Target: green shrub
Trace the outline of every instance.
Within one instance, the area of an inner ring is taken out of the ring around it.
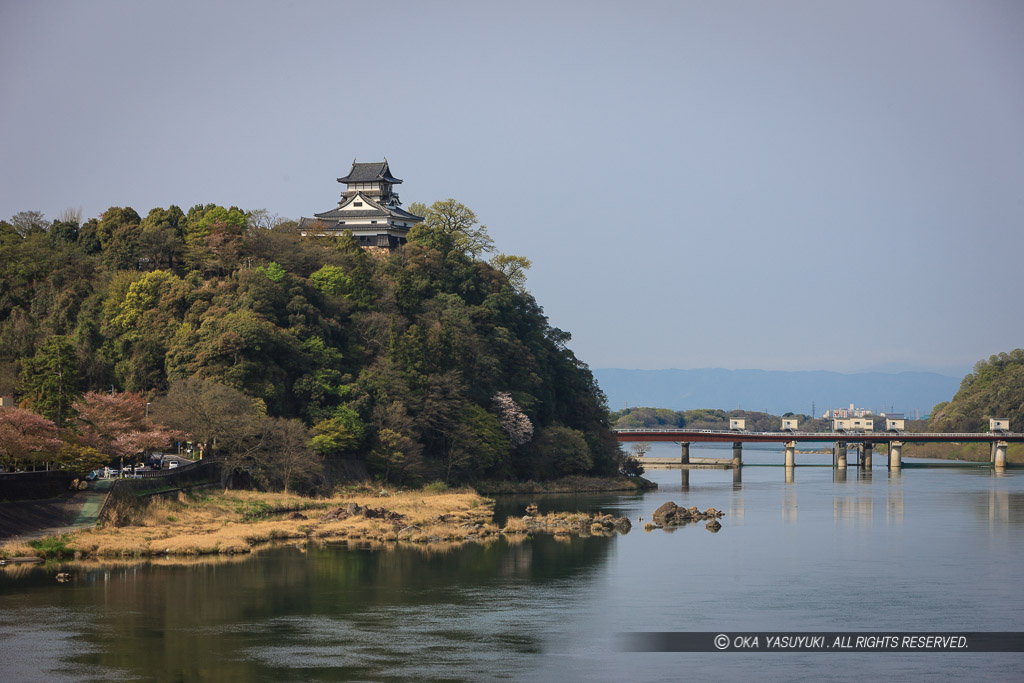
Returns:
[[[32,548],[36,550],[40,557],[47,559],[61,559],[65,557],[72,557],[75,552],[66,546],[71,536],[70,534],[65,534],[58,536],[50,536],[28,542]]]

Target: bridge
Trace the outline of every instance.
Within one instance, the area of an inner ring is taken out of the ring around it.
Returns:
[[[797,442],[833,442],[833,465],[841,469],[846,469],[846,453],[850,444],[858,444],[861,451],[860,466],[866,469],[872,467],[872,451],[875,444],[886,443],[889,447],[889,468],[902,467],[902,446],[906,443],[968,443],[983,442],[991,444],[991,464],[997,468],[1006,468],[1006,446],[1011,442],[1024,442],[1024,433],[1010,432],[964,433],[915,433],[899,431],[882,432],[864,431],[805,432],[798,431],[750,432],[742,430],[632,429],[613,429],[619,442],[672,442],[681,444],[680,464],[684,466],[690,464],[689,451],[690,443],[733,443],[733,457],[729,464],[734,467],[742,467],[742,443],[781,443],[785,445],[785,466],[795,466],[795,451]]]

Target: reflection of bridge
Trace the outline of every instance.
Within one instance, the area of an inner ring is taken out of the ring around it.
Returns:
[[[860,464],[861,468],[871,468],[872,448],[878,443],[886,443],[889,447],[889,468],[900,468],[903,443],[964,443],[983,442],[991,444],[991,463],[999,469],[1006,466],[1006,449],[1009,442],[1024,442],[1024,433],[997,432],[977,433],[850,432],[754,432],[731,430],[641,429],[615,429],[618,442],[673,442],[681,444],[680,465],[690,464],[689,449],[691,443],[733,443],[733,459],[728,463],[735,467],[742,466],[742,443],[781,443],[785,445],[785,466],[790,467],[795,465],[796,442],[833,442],[833,465],[845,470],[847,449],[850,443],[858,444],[861,451]]]

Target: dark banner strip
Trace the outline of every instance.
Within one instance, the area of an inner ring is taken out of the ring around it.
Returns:
[[[619,634],[620,650],[630,652],[893,652],[1024,652],[1024,632],[831,632],[631,632]]]

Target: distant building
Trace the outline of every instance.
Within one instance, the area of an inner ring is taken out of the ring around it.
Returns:
[[[13,397],[6,397],[0,396],[0,407],[16,407]]]
[[[873,419],[857,418],[833,418],[833,431],[861,431],[868,432],[873,431]]]
[[[349,174],[336,180],[346,185],[337,208],[314,214],[313,218],[302,217],[297,228],[301,236],[339,236],[348,229],[362,247],[393,249],[406,242],[409,229],[418,223],[423,221],[423,217],[417,216],[402,209],[398,194],[393,190],[394,186],[403,182],[391,174],[386,158],[383,162],[361,163],[354,161]]]
[[[735,418],[730,418],[730,430],[745,431],[745,419]]]
[[[798,420],[791,418],[782,418],[782,431],[796,431],[798,428]]]
[[[993,432],[1000,431],[1009,431],[1009,420],[1007,419],[992,418],[989,422],[990,422],[989,431]]]
[[[871,409],[855,408],[855,405],[851,403],[848,408],[842,408],[832,409],[824,413],[823,418],[841,418],[860,417],[860,418],[872,416],[873,412]]]

